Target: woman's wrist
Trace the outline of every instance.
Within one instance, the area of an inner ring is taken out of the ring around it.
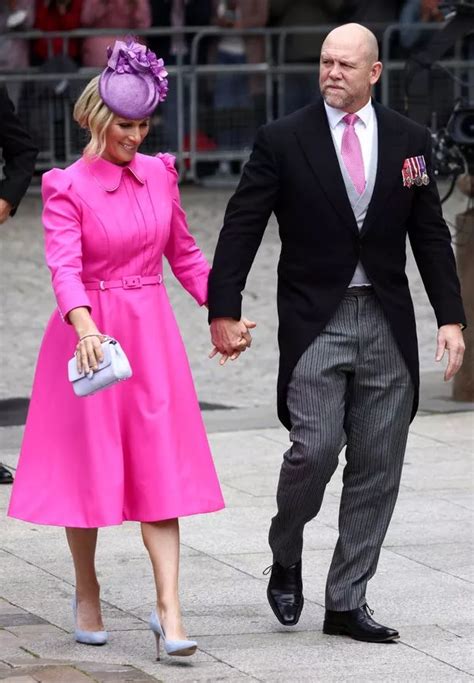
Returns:
[[[68,314],[69,320],[79,338],[83,337],[88,334],[100,334],[87,308],[83,307],[79,307],[71,310]]]
[[[79,343],[86,339],[91,338],[98,338],[101,340],[103,339],[104,335],[103,335],[99,332],[90,332],[79,336]]]

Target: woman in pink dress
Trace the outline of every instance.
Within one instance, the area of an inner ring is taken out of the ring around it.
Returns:
[[[152,563],[157,589],[157,608],[149,620],[158,642],[161,636],[168,654],[193,654],[197,643],[186,639],[178,599],[179,517],[220,510],[224,504],[209,448],[183,343],[171,308],[162,274],[163,255],[167,258],[176,277],[201,306],[206,304],[209,266],[190,233],[180,201],[174,159],[166,153],[151,157],[136,152],[149,130],[149,115],[166,94],[167,84],[163,62],[141,44],[116,42],[105,70],[88,84],[73,110],[76,121],[91,132],[83,157],[64,170],[56,168],[43,175],[44,221],[47,260],[58,305],[47,326],[40,352],[19,464],[9,510],[11,516],[37,524],[65,526],[77,578],[74,604],[76,641],[91,644],[103,644],[108,640],[101,616],[98,584],[94,563],[98,527],[121,524],[125,520],[141,521],[142,535]],[[105,334],[118,339],[132,366],[133,377],[89,397],[77,398],[67,377],[67,361],[76,353],[78,368],[95,370],[102,354],[101,343]]]

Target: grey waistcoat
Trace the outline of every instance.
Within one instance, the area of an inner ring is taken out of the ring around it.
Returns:
[[[377,121],[374,113],[374,119],[372,149],[371,159],[366,180],[366,186],[362,196],[358,194],[343,161],[341,153],[336,144],[335,147],[341,171],[350,203],[352,207],[359,231],[360,231],[363,225],[372,196],[375,183],[378,159],[378,148]],[[359,261],[349,286],[356,286],[370,284],[370,281],[360,261]]]

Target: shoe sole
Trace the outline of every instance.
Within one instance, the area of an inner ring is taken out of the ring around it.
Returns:
[[[81,640],[75,639],[76,643],[94,647],[101,647],[107,644],[108,641],[98,642],[89,642]]]
[[[363,642],[381,643],[392,642],[400,638],[399,634],[398,634],[381,639],[371,639],[362,637],[352,634],[347,630],[336,627],[323,627],[323,633],[327,635],[345,636]]]
[[[196,646],[184,649],[173,652],[167,653],[170,656],[190,656],[194,654],[196,652],[197,646]]]
[[[270,606],[274,614],[280,623],[285,626],[293,626],[297,624],[299,620],[304,604],[304,598],[302,595],[300,605],[293,621],[289,622],[287,621],[283,621],[277,607],[272,598],[268,590],[267,591],[267,598]]]

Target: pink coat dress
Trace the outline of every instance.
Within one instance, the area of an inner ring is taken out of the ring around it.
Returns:
[[[59,309],[49,320],[39,354],[29,412],[8,515],[34,523],[78,527],[97,527],[119,524],[126,520],[155,521],[218,510],[225,507],[204,429],[187,357],[164,283],[127,288],[89,289],[89,283],[127,278],[128,284],[139,276],[161,275],[164,254],[178,280],[200,305],[206,303],[209,266],[187,228],[185,213],[181,207],[173,157],[165,153],[152,158],[138,153],[126,168],[101,159],[90,162],[80,159],[65,170],[54,169],[43,175],[44,221],[47,260]],[[134,370],[131,378],[86,398],[76,397],[67,378],[67,361],[73,356],[77,340],[73,327],[65,321],[68,311],[79,306],[87,306],[100,331],[119,340]]]

